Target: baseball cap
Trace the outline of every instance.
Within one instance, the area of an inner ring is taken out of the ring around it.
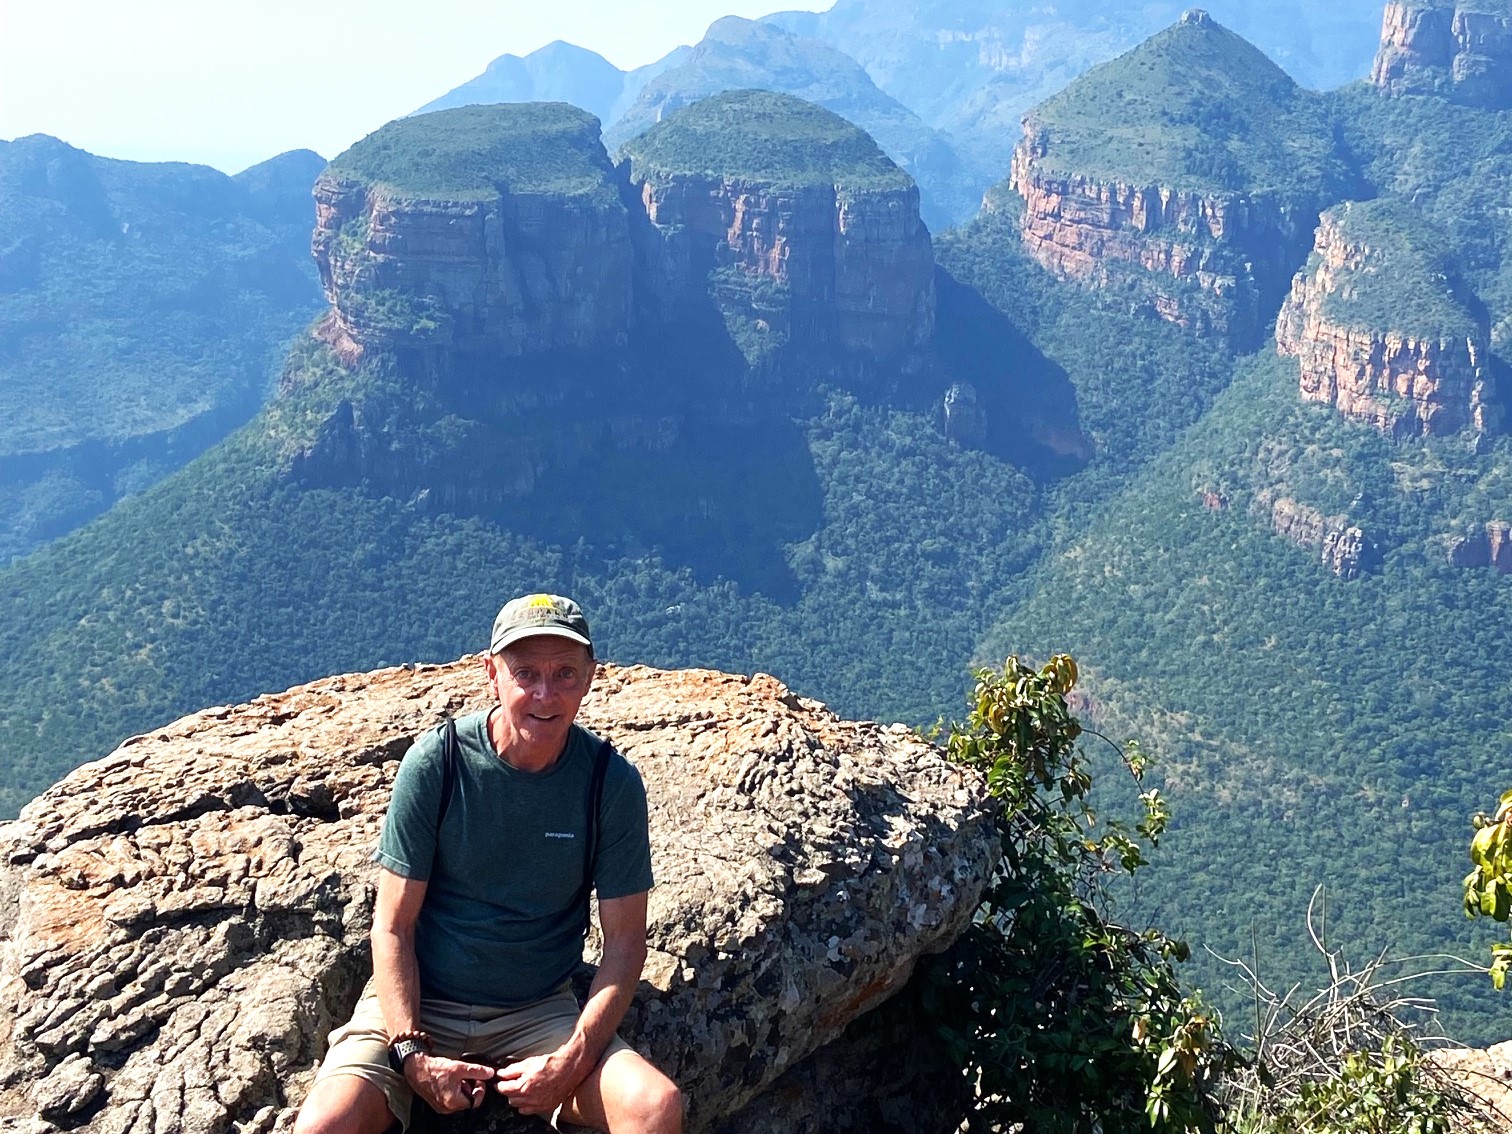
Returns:
[[[497,653],[512,643],[530,636],[557,636],[575,641],[593,650],[588,623],[580,607],[572,599],[550,594],[533,594],[512,599],[502,607],[493,624],[489,653]]]

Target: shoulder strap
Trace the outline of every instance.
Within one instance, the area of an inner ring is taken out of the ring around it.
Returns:
[[[600,822],[600,815],[606,774],[612,747],[606,738],[601,742],[596,753],[587,798],[587,833],[583,880],[574,902],[582,909],[582,933],[586,938],[591,926],[591,907],[590,898],[593,887],[593,868],[597,850]]]
[[[455,790],[456,768],[458,760],[458,739],[455,720],[447,714],[439,727],[441,736],[442,781],[437,814],[436,827],[439,836],[440,829],[447,813]]]

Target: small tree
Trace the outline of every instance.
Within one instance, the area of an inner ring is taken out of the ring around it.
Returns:
[[[1144,864],[1144,847],[1155,845],[1168,819],[1158,791],[1141,791],[1143,814],[1135,826],[1099,822],[1086,799],[1093,780],[1077,741],[1086,734],[1067,704],[1078,674],[1073,659],[1061,654],[1036,670],[1012,656],[1001,673],[979,672],[970,717],[947,738],[952,759],[983,771],[995,801],[1002,858],[971,931],[932,969],[931,1006],[977,1094],[968,1129],[1111,1134],[1215,1129],[1218,1076],[1235,1061],[1209,1013],[1179,990],[1173,963],[1186,957],[1186,945],[1156,931],[1136,932],[1110,919],[1107,880]],[[1138,782],[1146,763],[1135,745],[1114,748]]]

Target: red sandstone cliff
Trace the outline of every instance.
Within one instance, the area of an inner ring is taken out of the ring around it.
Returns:
[[[1132,284],[1159,317],[1187,328],[1242,339],[1257,335],[1263,320],[1262,299],[1268,276],[1289,272],[1305,250],[1306,235],[1315,221],[1317,208],[1270,193],[1202,193],[1159,185],[1107,180],[1046,170],[1042,162],[1053,144],[1049,134],[1031,119],[1013,157],[1009,184],[1025,201],[1021,229],[1023,246],[1035,260],[1060,277],[1100,287]]]
[[[1343,232],[1343,213],[1337,210],[1324,214],[1315,236],[1315,253],[1307,269],[1297,274],[1275,327],[1278,352],[1298,358],[1302,399],[1330,404],[1346,416],[1365,421],[1393,437],[1444,435],[1470,429],[1484,434],[1498,430],[1502,411],[1487,370],[1489,344],[1479,330],[1468,337],[1414,335],[1390,328],[1373,328],[1331,319],[1327,300],[1354,287],[1351,277],[1365,269],[1375,249]]]
[[[743,285],[748,294],[762,297],[754,316],[779,327],[795,344],[830,347],[874,360],[896,360],[924,347],[933,335],[935,308],[933,253],[930,234],[920,218],[918,190],[855,190],[823,184],[778,188],[760,183],[708,175],[651,173],[635,185],[660,242],[653,252],[652,288],[668,307],[705,301],[711,271]],[[715,301],[724,306],[740,300],[727,289]]]
[[[632,252],[627,211],[612,193],[590,196],[500,190],[494,198],[479,200],[420,199],[326,173],[315,184],[317,223],[311,246],[331,308],[321,333],[350,359],[368,347],[437,346],[511,357],[558,348],[591,348],[623,343],[629,330],[632,306]]]
[[[1496,109],[1512,108],[1512,14],[1496,14],[1474,10],[1453,0],[1390,0],[1385,9],[1381,42],[1372,73],[1372,82],[1386,94],[1439,94],[1467,104]]]

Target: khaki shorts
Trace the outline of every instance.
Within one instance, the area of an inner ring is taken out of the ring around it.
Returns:
[[[581,1009],[569,986],[564,984],[546,998],[517,1008],[482,1007],[429,998],[420,1001],[420,1027],[429,1033],[437,1055],[495,1065],[554,1051],[571,1037]],[[388,1058],[388,1038],[376,993],[370,981],[363,991],[350,1021],[330,1034],[328,1051],[315,1080],[343,1074],[355,1075],[381,1089],[395,1117],[408,1129],[413,1093],[404,1078],[392,1070]],[[604,1056],[629,1046],[616,1035],[607,1047]]]

